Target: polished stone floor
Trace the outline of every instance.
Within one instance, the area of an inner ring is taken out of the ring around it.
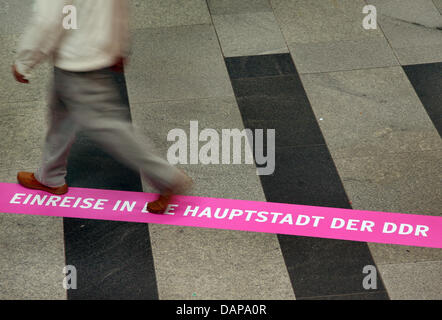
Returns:
[[[442,0],[131,0],[132,55],[124,75],[118,80],[135,128],[150,138],[165,158],[170,143],[166,138],[170,129],[181,128],[188,132],[190,120],[198,120],[200,128],[227,129],[276,129],[276,169],[273,175],[257,176],[255,165],[179,165],[197,181],[193,195],[441,216],[442,212],[442,108]],[[235,231],[48,217],[11,215],[1,213],[0,218],[0,299],[442,299],[442,249],[436,249]],[[28,87],[15,83],[9,73],[17,42],[31,11],[32,0],[0,0],[0,155],[0,182],[14,182],[17,170],[35,170],[39,165],[46,127],[46,94],[50,79],[49,65],[39,66]],[[79,134],[70,156],[67,178],[70,186],[135,191],[153,191],[138,175],[110,157],[85,135]],[[363,7],[369,4],[377,7],[378,29],[367,30],[362,27]],[[65,290],[62,285],[64,265],[75,265],[78,273],[78,289]],[[365,290],[362,285],[365,265],[376,265],[378,272],[377,289]]]

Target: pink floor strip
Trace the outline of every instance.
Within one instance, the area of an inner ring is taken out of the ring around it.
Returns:
[[[26,189],[17,184],[0,183],[0,212],[8,213],[65,217],[163,224],[173,225],[270,233],[370,242],[386,243],[402,245],[442,248],[442,217],[408,214],[377,212],[265,202],[223,199],[188,196],[177,196],[165,214],[158,215],[145,212],[146,203],[154,199],[157,195],[148,193],[76,188],[70,188],[69,193],[63,196],[54,196],[44,192]]]

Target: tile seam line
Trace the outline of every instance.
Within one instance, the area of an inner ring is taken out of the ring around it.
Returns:
[[[259,76],[255,76],[236,78],[231,78],[232,81],[239,81],[255,79],[271,79],[283,77],[289,78],[287,77],[299,77],[295,74],[297,73],[288,73],[286,74],[271,75]]]
[[[400,59],[397,50],[412,48],[433,47],[430,45],[429,47],[428,45],[422,46],[408,46],[404,47],[400,46],[393,46],[393,45],[390,40],[386,35],[381,24],[382,23],[377,23],[379,27],[394,55],[396,59],[400,66],[405,66],[410,64],[403,64]],[[437,12],[439,10],[434,3],[434,0],[432,2]],[[397,20],[397,18],[384,15],[386,17],[394,19],[392,20]],[[422,63],[416,63],[419,64],[427,64],[424,62]],[[367,0],[363,0],[368,4]]]
[[[397,68],[404,67],[400,64],[396,64],[398,65],[390,65],[375,67],[366,67],[351,69],[334,70],[330,71],[326,71],[308,72],[299,72],[300,75],[319,74],[326,74],[342,72],[360,71],[371,70],[380,69]]]
[[[146,27],[134,28],[130,29],[131,33],[134,31],[145,30],[164,29],[168,29],[184,27],[201,26],[213,26],[213,22],[212,19],[210,23],[204,23],[186,24],[180,25],[162,26],[156,26]],[[132,37],[130,38],[133,38],[133,34]],[[1,34],[0,36],[1,38]]]
[[[417,45],[405,46],[397,46],[393,48],[397,49],[401,49],[416,48],[427,48],[438,47],[442,45],[442,43],[435,43],[437,44],[425,45],[421,45],[415,46]],[[424,64],[439,63],[437,62],[424,62],[420,63],[416,63],[419,64]]]
[[[379,154],[368,155],[352,156],[338,156],[334,157],[332,153],[332,155],[334,159],[343,159],[364,158],[377,157],[385,155],[391,156],[398,155],[412,154],[421,153],[435,153],[442,150],[442,146],[440,149],[424,150],[426,151],[418,150],[414,151],[394,152],[386,152],[388,153],[382,152],[384,153],[379,152]]]
[[[312,298],[318,298],[337,297],[343,297],[357,295],[367,295],[365,294],[374,295],[380,293],[386,293],[388,296],[388,294],[387,290],[379,290],[375,292],[357,292],[345,294],[329,295],[311,296],[307,296],[299,297],[300,300]]]
[[[168,102],[187,101],[191,101],[208,100],[227,99],[227,98],[234,99],[236,95],[230,95],[228,96],[216,96],[212,97],[192,98],[173,99],[159,100],[151,100],[135,102],[130,102],[131,105],[147,104],[151,104],[164,102]],[[130,100],[130,95],[129,98]]]
[[[291,53],[290,47],[292,47],[298,45],[313,45],[322,44],[333,43],[346,42],[350,42],[363,41],[368,39],[373,40],[386,40],[385,34],[381,33],[380,34],[372,35],[367,35],[362,37],[354,38],[335,39],[329,40],[325,40],[303,41],[290,41],[286,42]]]
[[[241,13],[231,13],[215,14],[211,14],[212,17],[223,16],[233,16],[250,15],[264,13],[272,13],[274,16],[273,10],[269,9],[271,10],[263,11],[265,10],[261,11],[243,12]]]
[[[399,65],[393,65],[376,67],[372,67],[352,69],[348,69],[329,71],[307,72],[298,72],[299,78],[303,75],[327,74],[337,73],[341,72],[364,71],[368,70],[387,69],[400,68],[408,65],[403,65],[397,64]],[[232,78],[232,80],[237,81],[254,79],[269,78],[285,77],[296,76],[296,73],[286,73],[288,74],[283,74],[263,76],[255,76],[235,78]],[[242,59],[245,56],[241,56]],[[229,57],[225,58],[229,60]],[[241,58],[239,57],[233,57],[236,58]],[[290,53],[285,53],[288,54]],[[438,62],[433,62],[436,63]],[[419,65],[421,64],[416,64]]]
[[[251,53],[250,57],[251,56],[263,56],[277,54],[288,54],[290,53],[287,47],[280,47],[279,48],[273,49],[271,49],[267,51],[258,50],[257,52]],[[225,58],[233,58],[248,57],[241,54],[234,54],[234,53],[226,56]]]
[[[229,76],[226,64],[225,65],[225,60],[226,56],[221,43],[220,37],[219,35],[213,19],[214,15],[212,13],[209,5],[208,0],[205,0],[205,2],[210,18],[211,24],[213,27],[213,29],[217,38],[218,46],[220,50],[222,58],[223,58],[224,62],[224,66],[228,76]],[[231,87],[233,91],[233,88],[230,80],[230,87]]]
[[[422,28],[433,30],[439,30],[440,26],[433,27],[429,26],[416,22],[412,22],[405,19],[400,18],[389,15],[383,14],[380,15],[390,20],[398,21],[399,22],[413,25],[417,27]],[[438,11],[436,7],[435,6],[435,10]]]
[[[391,50],[394,55],[395,58],[399,65],[403,65],[402,64],[396,51],[389,39],[385,33],[381,24],[379,20],[377,19],[376,23],[380,30],[384,38],[387,42]],[[369,5],[368,0],[364,0],[364,2],[368,5]]]
[[[300,145],[292,146],[288,145],[282,146],[276,146],[279,150],[283,150],[284,151],[289,149],[293,149],[310,148],[315,148],[324,147],[328,145],[325,143],[323,144],[316,144]]]
[[[0,31],[0,38],[4,38],[13,36],[16,37],[20,37],[25,33],[21,32],[23,33],[1,33]]]
[[[206,0],[207,8],[208,6],[210,17],[211,15],[211,20],[218,38],[219,42],[224,58],[229,58],[225,54],[222,48],[218,33],[214,22],[213,17],[218,16],[222,16],[243,15],[247,14],[266,13],[271,13],[273,16],[278,27],[278,29],[283,40],[284,40],[285,48],[288,51],[284,53],[286,53],[290,54],[290,49],[289,49],[287,41],[281,29],[281,27],[273,8],[271,3],[270,0],[267,0],[268,5],[270,10],[265,11],[249,12],[237,14],[233,13],[234,14],[222,14],[216,15],[218,14],[212,14],[211,11],[210,7],[208,3],[208,0]],[[237,56],[240,57],[242,56]]]
[[[281,36],[283,39],[291,59],[294,65],[294,62],[292,56],[291,49],[290,49],[288,41],[282,29],[282,25],[276,13],[271,0],[267,0],[268,3],[271,9],[273,15],[278,26]]]
[[[442,265],[442,260],[426,260],[424,261],[408,262],[390,263],[382,263],[377,265],[380,266],[385,266],[402,265],[410,265],[434,263],[441,263]]]
[[[393,129],[392,129],[391,133],[401,133],[405,131],[407,131],[410,133],[426,133],[428,134],[433,133],[438,131],[433,127],[428,126],[424,127],[407,127],[404,129],[399,128]],[[433,151],[440,150],[442,147],[442,143],[441,146],[432,148],[429,150],[404,151],[392,152],[388,152],[387,150],[387,153],[398,153],[415,152],[420,151],[418,152]],[[384,126],[375,126],[369,125],[363,128],[373,131],[377,129],[383,129],[390,126],[393,127],[393,125],[391,124],[387,124]],[[336,130],[339,130],[340,134],[341,134],[348,131],[344,130],[343,130],[339,127],[336,127],[332,128],[328,128],[326,129],[332,131]],[[350,132],[354,132],[356,130],[351,130]],[[358,141],[359,146],[361,141]],[[381,140],[385,140],[383,139],[378,139]],[[363,121],[359,122],[360,123]],[[398,145],[397,143],[396,146]]]

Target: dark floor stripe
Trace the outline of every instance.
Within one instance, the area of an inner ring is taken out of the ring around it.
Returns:
[[[148,227],[144,224],[64,218],[64,225],[66,260],[66,264],[75,266],[77,270],[78,281],[76,290],[68,289],[68,299],[158,299],[158,295]],[[101,150],[85,135],[79,134],[70,154],[67,181],[70,186],[77,187],[131,191],[142,191],[142,187],[139,174],[123,166]],[[128,108],[127,116],[131,118],[124,76],[120,75],[117,80]]]
[[[423,64],[404,66],[403,68],[432,121],[441,136],[442,136],[442,62],[437,63]]]
[[[226,63],[245,127],[252,129],[267,128],[276,128],[276,169],[273,175],[260,177],[267,201],[332,207],[351,208],[350,204],[303,87],[298,74],[289,54],[277,54],[273,55],[227,58]],[[366,243],[315,238],[279,235],[278,238],[297,299],[317,298],[324,299],[357,298],[389,299],[378,273],[378,290],[364,290],[362,283],[365,276],[362,271],[365,265],[376,265]]]

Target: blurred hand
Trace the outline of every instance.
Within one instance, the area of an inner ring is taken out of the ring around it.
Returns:
[[[20,74],[17,70],[15,65],[13,65],[12,68],[12,72],[17,82],[24,83],[29,83],[29,80],[25,79],[24,75]]]
[[[121,57],[117,59],[117,61],[111,68],[112,71],[122,73],[124,72],[124,66],[126,63],[127,62],[125,58]]]

